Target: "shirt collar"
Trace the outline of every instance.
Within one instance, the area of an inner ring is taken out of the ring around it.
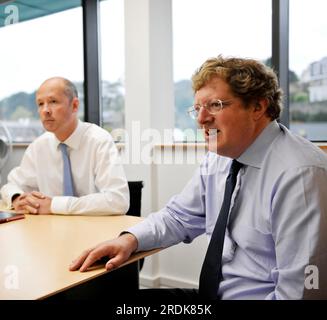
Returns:
[[[60,141],[55,137],[56,142],[57,146],[58,147],[60,143],[62,143],[66,144],[69,148],[74,149],[78,149],[79,146],[82,140],[83,135],[84,131],[84,126],[83,126],[81,121],[79,119],[78,122],[76,129],[73,132],[66,140],[62,142]]]
[[[255,167],[260,169],[262,162],[264,159],[269,147],[275,138],[281,133],[282,129],[279,125],[275,119],[267,126],[255,140],[241,155],[237,160],[242,163],[249,166]]]

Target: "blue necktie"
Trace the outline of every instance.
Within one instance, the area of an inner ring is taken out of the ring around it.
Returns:
[[[230,206],[231,199],[236,183],[238,172],[243,165],[235,160],[233,160],[228,176],[226,180],[224,197],[222,206],[213,232],[211,238],[201,270],[199,286],[199,293],[203,299],[216,300],[218,299],[218,291],[220,282],[222,278],[221,265],[223,247]]]
[[[74,190],[72,174],[70,161],[67,150],[67,145],[62,143],[59,144],[62,153],[63,163],[63,195],[66,196],[73,196],[75,195]]]

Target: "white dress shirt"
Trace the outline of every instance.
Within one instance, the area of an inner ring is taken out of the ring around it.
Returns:
[[[327,298],[327,157],[321,150],[308,141],[292,133],[282,125],[273,120],[252,144],[237,160],[245,165],[239,172],[236,186],[232,197],[228,227],[226,231],[222,261],[222,270],[223,278],[217,294],[223,299],[300,299],[304,297]],[[141,223],[129,229],[138,239],[138,251],[159,247],[167,247],[182,242],[189,243],[197,236],[205,232],[210,240],[223,200],[225,183],[232,160],[209,152],[204,161],[191,180],[180,194],[173,197],[163,209],[151,215]],[[309,276],[315,277],[310,272],[312,264],[319,270],[319,289],[311,288]]]
[[[74,197],[63,196],[63,164],[62,155],[59,147],[60,141],[50,132],[44,133],[28,146],[22,160],[20,166],[13,169],[8,176],[8,183],[2,187],[1,192],[4,202],[11,208],[11,199],[14,194],[20,194],[24,192],[39,191],[52,198],[51,209],[52,213],[61,214],[96,214],[100,215],[123,214],[129,209],[129,191],[127,182],[117,149],[111,135],[105,130],[94,124],[79,121],[77,127],[68,139],[64,142],[68,147],[76,196]]]

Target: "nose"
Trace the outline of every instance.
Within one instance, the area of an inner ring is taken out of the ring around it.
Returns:
[[[201,107],[199,111],[197,120],[200,125],[202,125],[210,121],[211,121],[213,116],[208,112],[207,108],[203,107]]]
[[[47,113],[47,114],[51,113],[51,109],[47,103],[44,103],[41,109],[42,114],[43,113]]]

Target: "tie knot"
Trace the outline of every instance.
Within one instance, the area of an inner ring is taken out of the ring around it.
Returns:
[[[63,143],[60,143],[59,146],[62,152],[66,154],[67,154],[67,145]]]
[[[230,170],[230,174],[235,175],[237,175],[241,167],[242,168],[244,166],[243,164],[234,159],[232,162],[232,164]]]

